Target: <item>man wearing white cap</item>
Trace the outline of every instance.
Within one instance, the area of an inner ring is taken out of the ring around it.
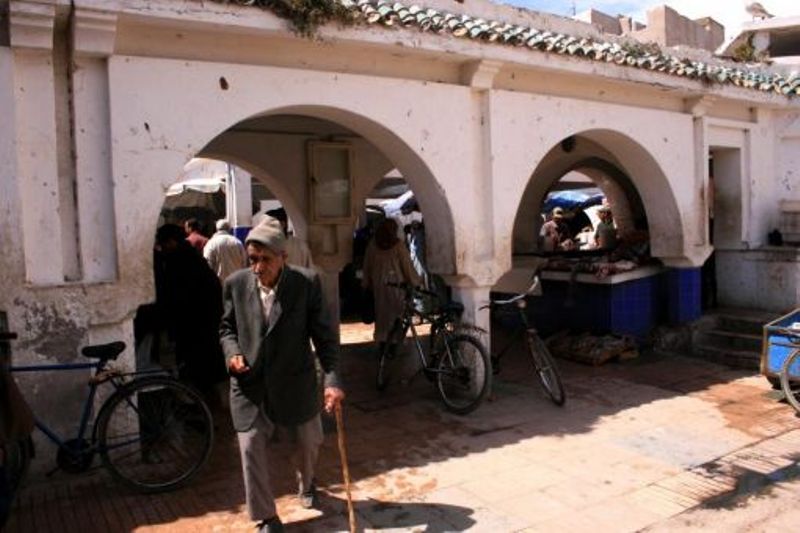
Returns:
[[[295,442],[300,461],[298,471],[300,503],[305,507],[313,507],[315,499],[314,471],[319,447],[323,439],[317,390],[317,375],[310,343],[313,342],[317,358],[324,373],[324,408],[330,413],[344,398],[338,374],[338,335],[327,312],[318,276],[312,271],[286,264],[286,238],[278,220],[266,216],[248,235],[245,242],[251,268],[233,273],[224,284],[224,313],[220,329],[222,345],[231,379],[231,410],[234,427],[237,432],[243,469],[248,512],[262,532],[284,531],[277,513],[269,477],[267,456],[274,433]]]
[[[219,219],[216,224],[217,231],[208,241],[203,249],[203,255],[211,268],[217,275],[221,284],[234,272],[245,267],[247,263],[247,256],[244,247],[240,241],[230,233],[230,224],[224,219]]]

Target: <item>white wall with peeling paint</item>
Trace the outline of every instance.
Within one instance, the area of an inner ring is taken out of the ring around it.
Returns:
[[[263,115],[305,115],[335,123],[357,134],[355,200],[362,199],[386,170],[397,167],[417,195],[426,218],[429,266],[452,283],[472,320],[488,325],[488,315],[476,313],[496,281],[511,268],[518,212],[537,203],[562,161],[549,154],[566,136],[579,135],[628,175],[643,200],[652,233],[654,254],[673,267],[698,267],[711,250],[707,237],[708,150],[739,150],[739,196],[734,199],[737,238],[728,243],[720,270],[723,303],[772,307],[788,305],[793,294],[781,280],[797,279],[796,259],[781,254],[775,275],[752,283],[759,271],[746,253],[763,246],[782,198],[800,199],[797,121],[799,102],[729,86],[717,87],[626,67],[441,36],[378,28],[322,28],[323,41],[304,40],[287,31],[285,22],[267,12],[223,4],[179,1],[75,2],[73,71],[54,68],[56,33],[68,28],[64,2],[14,0],[11,9],[26,8],[27,17],[12,18],[11,47],[0,47],[0,106],[9,118],[0,135],[0,306],[21,338],[14,351],[22,361],[74,360],[78,345],[120,338],[132,344],[131,322],[139,304],[153,301],[152,246],[163,195],[189,160],[198,154],[228,157],[268,183],[295,219],[308,222],[303,150],[297,141],[263,140],[228,130],[244,120]],[[352,226],[300,224],[326,272],[329,293],[350,250]],[[78,275],[66,266],[63,242],[77,241]],[[575,25],[532,14],[526,22],[568,31]],[[59,173],[65,145],[74,148],[73,170]],[[78,223],[69,224],[57,212],[63,205],[74,209]],[[511,11],[482,6],[488,15],[499,17]],[[73,105],[69,114],[57,105],[66,101]],[[130,349],[122,358],[129,366],[134,359]],[[763,294],[776,295],[765,304]]]

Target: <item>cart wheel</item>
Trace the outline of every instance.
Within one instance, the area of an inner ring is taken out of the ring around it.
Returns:
[[[800,414],[800,349],[795,349],[785,361],[781,371],[780,380],[785,397],[788,403]]]

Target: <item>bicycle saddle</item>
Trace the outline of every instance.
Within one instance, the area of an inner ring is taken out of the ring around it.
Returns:
[[[124,351],[126,344],[121,341],[117,341],[106,344],[86,346],[81,351],[82,355],[88,358],[92,358],[104,360],[114,360]]]

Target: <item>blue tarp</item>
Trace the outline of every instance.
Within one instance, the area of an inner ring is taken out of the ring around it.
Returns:
[[[579,189],[553,192],[549,193],[544,203],[543,210],[546,214],[556,207],[572,210],[580,208],[584,209],[591,206],[601,204],[606,196],[597,188],[588,188],[586,189]]]

